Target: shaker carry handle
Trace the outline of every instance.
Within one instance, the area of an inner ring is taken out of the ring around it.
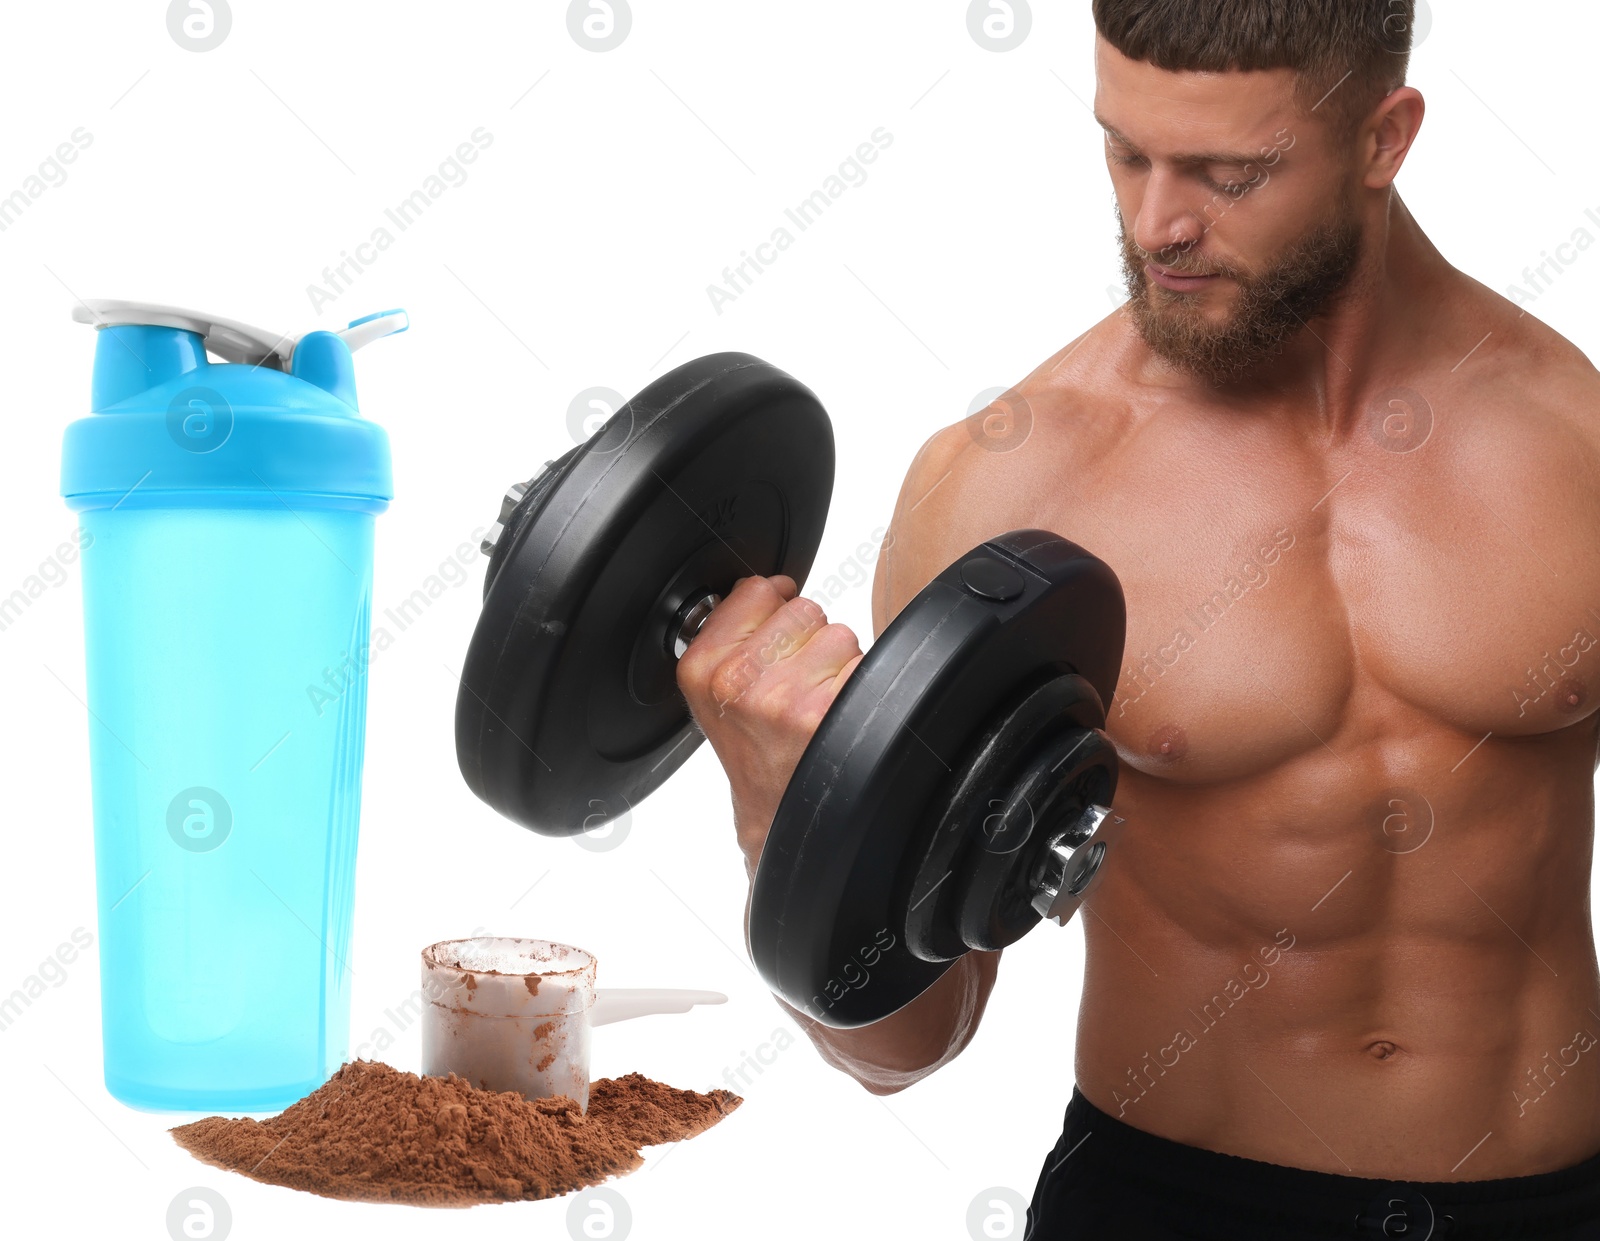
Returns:
[[[169,327],[193,332],[202,337],[206,349],[229,362],[253,366],[265,365],[287,372],[299,336],[288,334],[278,335],[232,319],[178,307],[117,299],[91,299],[78,302],[72,309],[73,320],[100,328],[132,325]],[[404,331],[410,326],[404,310],[386,310],[354,320],[346,328],[335,332],[352,352],[381,337]]]

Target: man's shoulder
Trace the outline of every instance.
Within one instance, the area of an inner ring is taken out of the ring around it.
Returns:
[[[1126,345],[1108,320],[1068,344],[976,413],[941,429],[925,445],[917,464],[928,473],[952,473],[958,480],[986,474],[997,464],[1018,465],[1043,448],[1050,449],[1051,469],[1086,467],[1127,433],[1134,418],[1130,382],[1119,366],[1119,349]]]
[[[1130,415],[1127,399],[1116,395],[1121,385],[1095,382],[1091,370],[1102,363],[1090,333],[1057,353],[978,412],[935,431],[920,447],[902,482],[875,596],[875,615],[880,627],[961,554],[989,539],[1044,522],[1091,471],[1125,431]]]
[[[1507,398],[1516,390],[1531,394],[1534,404],[1567,424],[1593,448],[1600,450],[1600,371],[1581,349],[1553,328],[1530,315],[1521,321],[1521,334],[1529,345],[1523,359],[1509,367],[1506,376]]]
[[[1480,285],[1464,299],[1463,329],[1456,332],[1465,354],[1449,373],[1460,407],[1479,427],[1532,437],[1546,447],[1567,449],[1577,446],[1590,463],[1600,463],[1600,373],[1585,352],[1551,325]]]
[[[939,429],[923,444],[908,472],[904,489],[913,507],[921,507],[925,496],[942,519],[953,518],[963,499],[982,499],[987,510],[1006,509],[1004,502],[994,499],[997,486],[1005,488],[1018,506],[1028,508],[1035,492],[1047,477],[1069,480],[1073,473],[1086,472],[1126,434],[1134,416],[1125,378],[1115,375],[1103,344],[1096,344],[1093,331],[1057,353],[975,413]]]

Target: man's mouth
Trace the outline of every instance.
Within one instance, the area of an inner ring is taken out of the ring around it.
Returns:
[[[1152,263],[1147,263],[1145,269],[1152,281],[1164,288],[1176,292],[1191,292],[1204,288],[1221,277],[1214,275],[1186,275],[1175,272]]]

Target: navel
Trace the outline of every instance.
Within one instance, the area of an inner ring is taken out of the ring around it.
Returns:
[[[1146,751],[1152,757],[1165,763],[1174,763],[1186,757],[1188,749],[1186,731],[1177,723],[1169,723],[1161,726],[1151,733],[1146,745]]]
[[[1387,1060],[1394,1056],[1399,1050],[1396,1044],[1386,1040],[1378,1040],[1368,1045],[1366,1049],[1367,1053],[1376,1059],[1382,1061]]]

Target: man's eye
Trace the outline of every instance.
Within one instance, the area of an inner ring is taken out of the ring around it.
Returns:
[[[1109,156],[1115,164],[1122,165],[1132,165],[1144,162],[1142,156],[1132,155],[1125,155],[1112,151]]]
[[[1240,193],[1249,187],[1253,182],[1252,178],[1242,175],[1223,175],[1214,177],[1209,173],[1203,175],[1208,187],[1217,191],[1232,194]]]

